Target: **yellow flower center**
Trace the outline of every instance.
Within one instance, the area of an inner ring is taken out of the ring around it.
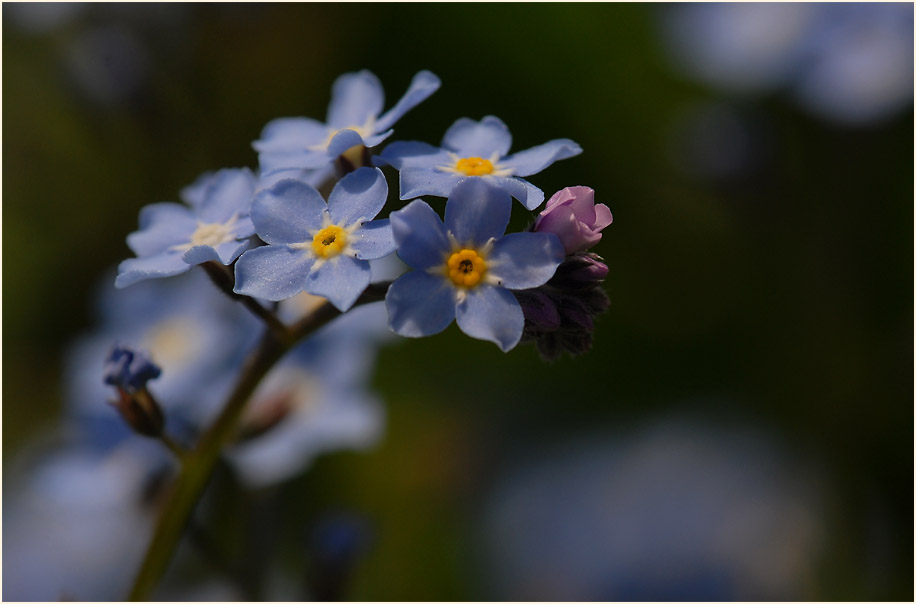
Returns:
[[[479,176],[492,174],[494,170],[494,166],[490,160],[479,157],[467,157],[458,159],[455,165],[455,170],[463,173],[468,176]]]
[[[341,252],[345,247],[347,243],[347,234],[345,230],[336,225],[329,225],[316,233],[312,242],[312,249],[319,258],[330,258],[335,256]]]
[[[479,284],[485,276],[487,268],[485,261],[477,251],[472,249],[464,248],[451,254],[446,264],[446,270],[449,277],[456,286],[466,288],[472,288]]]

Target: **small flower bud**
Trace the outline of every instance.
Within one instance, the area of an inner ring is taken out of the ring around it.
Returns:
[[[164,427],[164,416],[158,403],[146,387],[148,380],[158,378],[162,370],[151,361],[147,353],[116,344],[107,358],[104,373],[104,382],[117,388],[118,399],[112,402],[127,424],[135,431],[146,436],[157,437],[161,435]]]
[[[161,369],[151,361],[148,354],[143,351],[135,350],[127,346],[115,345],[106,360],[104,371],[104,382],[108,384],[130,392],[145,388],[148,381],[160,377]]]
[[[561,240],[568,255],[582,251],[596,244],[602,236],[600,231],[612,223],[613,218],[608,206],[594,203],[594,190],[584,186],[566,187],[556,193],[548,200],[544,210],[539,214],[533,226],[532,231],[554,233]]]
[[[535,342],[542,357],[547,360],[556,360],[564,350],[575,355],[588,351],[591,347],[594,318],[608,308],[610,303],[606,293],[600,286],[608,271],[601,257],[592,253],[578,252],[566,258],[549,282],[537,288],[513,292],[523,311],[525,321],[522,341]]]
[[[579,252],[568,257],[558,268],[550,282],[553,286],[565,290],[586,289],[594,287],[603,281],[608,273],[608,268],[601,257],[593,253]]]

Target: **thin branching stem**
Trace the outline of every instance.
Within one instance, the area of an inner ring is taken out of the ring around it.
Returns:
[[[196,446],[184,455],[180,472],[160,512],[149,547],[128,598],[132,601],[147,601],[167,568],[191,515],[211,476],[224,446],[237,430],[239,420],[254,390],[269,371],[293,346],[341,314],[331,303],[326,302],[289,328],[284,326],[281,332],[269,329],[243,365],[240,376],[221,413],[212,426],[205,432]],[[390,283],[371,284],[353,306],[382,300]]]

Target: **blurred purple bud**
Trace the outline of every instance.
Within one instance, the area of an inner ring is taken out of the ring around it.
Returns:
[[[151,361],[147,353],[121,345],[115,345],[106,360],[104,375],[104,383],[117,387],[118,399],[112,402],[127,424],[136,432],[146,436],[157,437],[162,434],[164,423],[164,416],[157,402],[146,388],[146,383],[151,379],[158,378],[162,370]]]
[[[159,377],[161,373],[160,367],[153,363],[146,351],[136,350],[124,345],[116,344],[112,349],[105,362],[104,375],[104,383],[132,392],[145,388],[148,381]]]
[[[613,217],[608,207],[603,204],[594,204],[594,190],[584,186],[566,187],[556,193],[548,200],[544,210],[538,216],[533,227],[534,232],[551,232],[559,237],[568,255],[587,249],[601,240],[601,230],[612,223]]]

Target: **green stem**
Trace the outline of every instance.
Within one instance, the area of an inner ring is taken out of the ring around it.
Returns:
[[[295,324],[278,334],[273,330],[267,331],[256,349],[243,366],[241,376],[215,423],[204,433],[196,447],[184,455],[180,473],[159,516],[152,540],[128,598],[131,601],[147,601],[159,580],[166,570],[195,506],[208,482],[224,445],[234,433],[246,404],[261,380],[284,354],[297,343],[342,313],[326,302]],[[354,306],[383,299],[389,283],[370,285]]]
[[[179,461],[183,461],[187,455],[187,451],[176,441],[164,433],[159,435],[159,439],[175,456]]]

